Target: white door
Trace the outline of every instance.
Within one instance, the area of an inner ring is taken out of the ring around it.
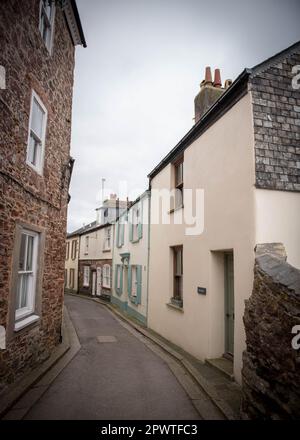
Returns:
[[[92,295],[95,295],[96,293],[96,271],[93,271],[92,274]]]
[[[96,293],[99,297],[101,294],[101,267],[98,267],[97,270],[97,289]]]

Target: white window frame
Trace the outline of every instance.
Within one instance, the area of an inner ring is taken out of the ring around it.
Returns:
[[[136,265],[132,265],[131,268],[131,296],[133,297],[137,297],[137,267]]]
[[[111,288],[111,267],[109,264],[105,264],[103,267],[102,272],[102,286],[106,288]]]
[[[106,250],[111,250],[111,226],[105,228],[105,232],[104,244],[103,249]]]
[[[33,237],[32,264],[32,270],[28,271],[24,270],[19,270],[18,266],[18,278],[17,289],[19,288],[19,276],[28,274],[32,273],[32,276],[30,290],[27,294],[27,303],[26,307],[18,308],[16,304],[15,315],[15,319],[16,323],[15,325],[15,329],[19,329],[24,327],[18,322],[23,320],[34,313],[35,309],[36,298],[37,276],[37,272],[38,268],[37,265],[38,259],[39,233],[29,230],[25,228],[22,228],[21,233],[20,247],[18,255],[18,265],[19,265],[20,252],[21,250],[22,235]],[[25,262],[27,257],[27,253],[28,239],[26,240],[25,255]],[[17,298],[18,301],[18,292],[16,292]]]
[[[45,151],[46,129],[47,126],[48,112],[42,101],[34,90],[32,90],[31,98],[29,122],[28,131],[27,150],[26,163],[39,174],[43,176],[44,161]],[[41,107],[44,114],[41,139],[39,138],[31,127],[32,123],[32,119],[33,107],[34,100],[36,100],[39,106]],[[35,165],[29,160],[30,143],[31,135],[33,133],[34,137],[38,139],[41,144],[41,148],[40,159],[39,164]]]
[[[133,242],[139,241],[139,227],[141,220],[141,206],[139,203],[137,206],[133,207],[132,216],[132,227],[133,229],[132,234],[132,238]]]
[[[43,41],[50,55],[52,55],[53,44],[54,36],[54,31],[55,15],[56,11],[55,2],[54,0],[50,0],[51,6],[51,14],[50,21],[44,9],[44,7],[43,0],[40,0],[39,19],[39,30]],[[42,14],[44,14],[46,19],[47,25],[50,29],[50,35],[49,42],[45,41],[44,39],[42,25]]]
[[[90,266],[83,266],[83,287],[89,287],[90,285]]]

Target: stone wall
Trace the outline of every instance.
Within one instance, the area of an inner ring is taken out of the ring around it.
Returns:
[[[300,419],[300,350],[294,350],[291,343],[293,338],[292,329],[295,325],[300,325],[300,271],[294,268],[286,262],[286,258],[282,245],[257,246],[254,274],[254,286],[252,296],[247,300],[244,318],[247,348],[244,353],[242,374],[243,382],[242,417],[246,419]]]
[[[259,65],[250,76],[249,85],[252,94],[254,125],[256,174],[256,186],[260,188],[295,191],[300,191],[300,90],[293,89],[292,80],[296,73],[291,72],[294,66],[300,65],[300,43],[280,60],[276,57],[276,62],[265,62],[262,70]]]
[[[27,0],[26,5],[18,0],[1,0],[0,5],[0,63],[6,70],[6,90],[0,90],[0,277],[0,324],[7,329],[10,325],[11,307],[11,297],[17,293],[12,291],[13,252],[16,227],[17,223],[24,223],[40,228],[45,238],[44,254],[39,262],[43,265],[41,288],[41,314],[38,322],[7,338],[7,350],[0,350],[0,392],[50,355],[54,347],[59,343],[62,313],[64,282],[65,243],[68,188],[70,176],[69,160],[74,60],[74,47],[61,9],[58,5],[56,10],[53,52],[50,56],[39,32],[39,0]],[[27,145],[31,92],[33,88],[39,95],[48,111],[44,166],[43,175],[38,174],[26,164]]]

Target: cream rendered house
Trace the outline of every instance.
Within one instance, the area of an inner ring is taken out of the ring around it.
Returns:
[[[218,71],[213,83],[208,69],[199,94],[195,100],[195,125],[149,175],[151,190],[151,212],[148,326],[201,360],[226,358],[233,366],[233,373],[236,380],[241,383],[242,354],[245,347],[245,337],[243,321],[245,301],[251,294],[253,283],[254,253],[255,246],[260,243],[281,242],[285,246],[289,262],[300,269],[300,83],[297,89],[293,79],[294,65],[300,65],[300,44],[298,43],[251,69],[245,69],[233,83],[229,82],[222,89]],[[180,216],[185,217],[191,205],[185,194],[185,189],[192,190],[194,197],[198,188],[203,190],[204,202],[199,215],[203,217],[203,231],[190,235],[190,225],[185,221],[180,224]],[[159,214],[169,219],[170,225],[156,219],[161,191],[176,189],[176,196],[172,206],[163,206]]]
[[[122,311],[135,318],[144,324],[147,324],[148,293],[148,271],[149,249],[149,215],[150,195],[149,191],[145,191],[136,201],[132,203],[130,208],[120,216],[115,225],[115,233],[113,259],[113,286],[111,302],[118,306]]]
[[[73,233],[67,235],[66,246],[65,272],[65,291],[71,293],[78,293],[78,261],[80,241],[80,236],[77,230]]]

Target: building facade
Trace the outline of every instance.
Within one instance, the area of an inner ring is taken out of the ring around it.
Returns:
[[[111,296],[112,280],[112,256],[113,248],[114,226],[108,222],[107,224],[95,226],[84,231],[80,236],[79,264],[78,269],[78,289],[79,293],[100,297],[104,299],[110,300]]]
[[[65,271],[65,293],[78,293],[78,266],[79,258],[80,240],[80,236],[77,232],[67,235],[66,246]]]
[[[148,325],[153,329],[202,361],[226,358],[232,361],[234,378],[241,383],[242,354],[245,348],[245,335],[243,321],[245,302],[250,296],[253,288],[254,250],[258,243],[282,242],[285,246],[289,263],[300,268],[300,254],[300,89],[294,87],[293,76],[294,66],[300,64],[300,44],[298,43],[252,69],[245,69],[235,82],[224,88],[222,93],[204,95],[218,96],[217,100],[213,99],[208,107],[203,104],[204,111],[199,116],[199,95],[195,101],[197,123],[150,174],[151,196],[151,216]],[[162,192],[167,190],[175,193],[171,205],[164,204],[158,215],[167,219],[165,223],[156,219]],[[192,206],[200,220],[198,229],[191,227],[192,205],[189,190],[198,203]],[[220,89],[221,85],[207,74],[199,94],[208,87]]]
[[[23,2],[3,0],[0,5],[0,63],[5,73],[5,86],[0,89],[0,200],[0,248],[0,325],[4,330],[4,343],[0,352],[0,391],[4,391],[8,386],[48,358],[61,339],[61,329],[64,283],[65,241],[68,192],[73,162],[70,157],[71,120],[75,45],[80,44],[86,46],[75,1],[66,1],[62,7],[60,2],[29,0],[24,8]]]
[[[115,233],[113,259],[113,281],[114,285],[111,300],[113,304],[117,305],[120,309],[144,324],[147,324],[148,298],[148,278],[149,256],[149,234],[150,192],[146,191],[131,205],[129,209],[120,216],[115,225]]]

